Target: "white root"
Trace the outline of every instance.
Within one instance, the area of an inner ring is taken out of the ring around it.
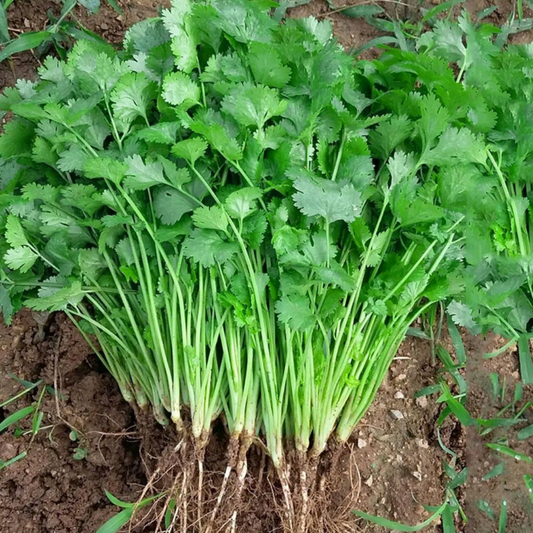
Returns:
[[[198,510],[197,519],[200,531],[202,530],[203,507],[203,502],[202,498],[203,492],[203,480],[204,472],[203,461],[200,459],[198,459]]]
[[[217,500],[215,507],[213,511],[209,522],[204,533],[210,533],[214,525],[217,514],[223,500],[228,484],[230,476],[232,469],[232,467],[228,465],[226,469],[223,481]]]
[[[238,511],[238,507],[240,503],[247,473],[248,470],[246,452],[244,452],[242,460],[237,468],[238,476],[237,483],[238,483],[236,491],[236,501],[235,508],[232,515],[231,520],[231,525],[229,529],[231,533],[236,533],[236,527]]]
[[[185,532],[187,531],[188,524],[187,523],[188,518],[187,489],[188,476],[187,475],[187,469],[185,469],[183,473],[183,478],[181,491],[180,496],[180,506],[176,505],[176,509],[182,508],[182,512],[180,514],[180,531]]]
[[[289,483],[289,477],[288,472],[286,468],[280,468],[279,471],[280,484],[281,484],[285,504],[287,520],[289,528],[289,531],[294,531],[294,524],[293,520],[294,514],[294,509],[291,494]]]
[[[306,527],[309,503],[308,479],[307,472],[303,464],[300,474],[300,482],[301,490],[302,506],[300,518],[300,522],[298,528],[298,533],[306,533]]]

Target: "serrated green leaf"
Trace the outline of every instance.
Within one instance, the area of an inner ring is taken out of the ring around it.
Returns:
[[[22,273],[28,272],[36,262],[39,256],[28,246],[23,246],[11,249],[4,255],[4,260],[9,267],[14,270],[18,270]]]
[[[111,99],[113,103],[113,110],[118,119],[128,124],[132,122],[139,117],[144,118],[148,123],[148,116],[149,106],[152,102],[156,93],[154,83],[146,77],[145,73],[127,73],[118,81],[111,95]]]
[[[219,206],[213,206],[211,207],[201,207],[194,210],[192,217],[193,221],[196,227],[203,229],[210,229],[219,230],[225,232],[227,231],[228,223],[227,215],[225,213]]]
[[[125,186],[133,190],[145,190],[156,185],[167,184],[167,180],[165,179],[163,165],[159,162],[145,162],[140,155],[135,155],[126,159],[125,162],[127,166],[126,173],[126,177],[124,181]]]
[[[187,213],[191,212],[198,206],[198,202],[184,193],[175,189],[168,187],[162,187],[157,189],[154,195],[154,206],[157,217],[160,218],[163,224],[170,225],[174,224],[180,220]]]
[[[293,196],[295,204],[305,216],[317,216],[322,217],[330,223],[340,220],[351,222],[361,215],[362,203],[361,194],[350,184],[342,184],[300,172],[289,175],[293,179],[294,187],[297,191]]]
[[[163,84],[163,91],[162,95],[166,102],[174,106],[179,106],[184,109],[189,108],[200,102],[200,87],[185,74],[181,72],[174,72],[167,75]]]
[[[283,114],[287,106],[287,102],[280,99],[277,91],[271,88],[260,85],[255,86],[253,85],[240,84],[230,90],[228,95],[224,97],[221,105],[223,111],[233,118],[243,126],[255,126],[261,130],[270,118]]]
[[[195,229],[192,233],[185,241],[183,245],[183,250],[184,254],[205,268],[209,268],[217,263],[222,264],[229,260],[239,249],[236,243],[226,240],[215,231],[202,229]]]
[[[308,298],[300,295],[284,295],[277,301],[275,308],[278,318],[282,324],[285,324],[295,330],[303,331],[314,327],[316,323],[316,318],[311,311]]]
[[[6,227],[5,238],[6,240],[12,248],[22,247],[25,246],[30,246],[19,218],[13,215],[8,215],[6,222]]]
[[[261,189],[254,187],[246,187],[230,194],[225,201],[225,208],[228,214],[232,217],[237,218],[242,220],[249,215],[256,209],[257,201],[262,197],[262,193]]]
[[[203,140],[197,137],[193,137],[180,142],[173,146],[172,152],[175,156],[186,160],[193,166],[197,160],[203,157],[207,149],[207,143]]]

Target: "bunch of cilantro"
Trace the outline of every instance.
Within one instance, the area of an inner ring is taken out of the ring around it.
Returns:
[[[222,417],[237,453],[227,467],[245,478],[247,449],[259,436],[281,477],[288,508],[287,446],[294,447],[302,459],[319,457],[332,435],[345,442],[369,407],[411,322],[436,302],[462,295],[466,216],[446,184],[461,180],[461,169],[487,166],[486,142],[477,134],[487,132],[486,109],[473,98],[461,108],[462,87],[444,59],[391,50],[380,61],[355,63],[332,37],[330,22],[311,18],[278,22],[269,16],[270,1],[215,0],[199,3],[177,2],[159,18],[142,21],[127,32],[122,50],[84,40],[76,44],[65,63],[49,57],[40,69],[38,82],[21,81],[0,98],[0,110],[14,114],[0,139],[0,306],[7,322],[20,307],[67,313],[98,352],[128,401],[152,408],[159,423],[172,423],[204,451],[214,419]],[[307,494],[305,475],[300,489]]]
[[[529,343],[533,329],[533,232],[532,228],[533,112],[533,45],[506,45],[507,32],[491,25],[474,22],[466,11],[455,22],[440,21],[417,41],[418,53],[414,56],[417,64],[429,67],[427,73],[418,79],[422,90],[428,90],[439,96],[443,107],[442,112],[458,127],[468,128],[481,144],[472,145],[466,138],[457,137],[453,156],[459,158],[459,164],[443,173],[439,187],[442,206],[464,215],[464,226],[466,268],[463,274],[464,288],[461,297],[450,303],[447,309],[456,323],[478,333],[495,332],[518,344],[521,375],[524,383],[533,384],[533,365]],[[394,61],[403,65],[409,54],[400,53]],[[438,74],[449,65],[446,78]]]

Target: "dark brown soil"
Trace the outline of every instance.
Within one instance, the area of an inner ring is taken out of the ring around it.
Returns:
[[[533,474],[533,466],[498,453],[487,448],[488,443],[501,442],[517,452],[533,457],[533,440],[520,441],[516,437],[517,429],[498,428],[487,436],[479,436],[474,428],[468,427],[466,436],[468,445],[464,451],[464,459],[469,468],[470,474],[466,487],[467,494],[473,497],[466,499],[466,512],[471,520],[469,533],[481,533],[496,531],[496,527],[487,514],[479,510],[479,500],[487,501],[498,517],[503,499],[507,502],[509,520],[506,533],[533,531],[533,509],[524,485],[523,476],[527,473]],[[466,343],[469,355],[466,375],[469,385],[469,393],[467,399],[467,407],[472,416],[480,418],[496,418],[500,410],[513,401],[516,386],[520,381],[518,357],[516,346],[493,359],[484,359],[483,354],[493,352],[505,343],[497,336],[489,335],[485,341],[466,336]],[[505,395],[494,396],[490,374],[497,374],[500,388],[504,387]],[[504,471],[500,476],[487,480],[482,479],[498,463],[504,464]],[[523,387],[523,400],[517,403],[518,410],[526,401],[533,401],[533,386]],[[529,421],[517,428],[533,423],[533,411],[529,409],[522,415]],[[513,417],[508,412],[504,417]]]
[[[177,436],[170,430],[156,426],[150,413],[134,413],[122,399],[117,387],[71,324],[59,314],[40,327],[29,312],[20,313],[10,328],[0,325],[0,403],[24,390],[14,377],[31,381],[42,379],[44,383],[20,399],[0,409],[0,420],[38,400],[44,384],[54,388],[44,393],[40,407],[43,417],[41,429],[33,439],[29,433],[15,438],[12,431],[0,434],[0,460],[6,461],[25,451],[28,455],[0,472],[0,533],[92,533],[118,510],[106,500],[105,490],[126,501],[138,499],[150,475],[173,459]],[[331,453],[327,498],[318,500],[312,512],[317,521],[313,531],[360,531],[383,533],[387,530],[359,522],[349,511],[353,508],[411,524],[421,522],[428,514],[422,505],[438,505],[444,500],[446,480],[441,462],[449,459],[437,442],[436,421],[443,407],[434,398],[414,400],[413,395],[418,389],[436,382],[439,366],[432,358],[429,342],[411,338],[405,341],[373,406],[352,437],[350,448]],[[532,519],[522,478],[528,465],[505,459],[505,474],[488,482],[480,478],[503,458],[485,447],[487,441],[449,418],[440,432],[445,445],[459,455],[459,464],[470,468],[469,484],[457,491],[471,521],[457,531],[491,533],[498,527],[478,509],[479,498],[489,501],[497,516],[502,497],[509,501],[509,533],[533,531]],[[492,360],[482,360],[481,354],[492,350],[499,340],[468,338],[469,367],[466,374],[472,387],[467,406],[477,416],[494,416],[499,406],[491,398],[490,372],[505,376],[509,392],[517,378],[517,353],[509,352]],[[263,456],[255,446],[248,454],[251,475],[243,493],[238,531],[261,533],[276,531],[280,525],[274,497],[277,486],[275,475],[266,467],[261,483],[257,482],[263,467]],[[81,9],[75,14],[84,25],[114,42],[119,42],[125,29],[134,22],[154,14],[161,2],[150,0],[120,1],[125,13],[121,17],[103,3],[99,15],[89,16]],[[335,34],[347,48],[357,48],[380,33],[364,21],[333,12],[325,1],[317,0],[290,11],[293,16],[313,15],[332,20]],[[59,11],[59,0],[17,0],[9,10],[9,27],[22,31],[42,29],[47,21],[46,10]],[[227,438],[219,427],[211,440],[206,455],[206,478],[215,495],[226,466]],[[17,77],[34,77],[39,59],[28,52],[0,66],[0,88],[12,84]],[[502,0],[490,20],[496,23],[504,22],[513,8],[513,0]],[[532,444],[511,439],[510,446],[531,456]],[[493,4],[483,0],[470,0],[467,5],[473,13]],[[438,521],[423,531],[439,532],[443,529]],[[31,420],[26,419],[17,424],[24,430],[31,430]],[[531,34],[523,33],[514,38],[522,43],[531,39]],[[402,5],[400,16],[410,16],[414,10]],[[390,411],[399,410],[403,418],[394,421]],[[399,5],[387,7],[387,13],[393,17]],[[150,526],[141,526],[138,531],[152,531]],[[154,491],[161,489],[164,479],[155,485]],[[532,390],[526,390],[524,396],[532,399]],[[74,429],[79,439],[72,440]]]
[[[113,43],[119,43],[128,27],[137,22],[146,18],[157,14],[158,9],[165,7],[169,4],[169,0],[117,0],[123,11],[123,15],[119,14],[110,7],[106,0],[102,0],[100,9],[97,14],[90,14],[83,8],[79,7],[74,10],[75,17],[83,26],[96,33]],[[44,29],[49,21],[48,15],[49,11],[55,18],[60,12],[63,3],[59,0],[16,0],[8,10],[9,27],[12,31],[12,35],[27,31],[39,31]],[[13,85],[16,80],[22,78],[33,79],[41,58],[36,56],[31,52],[24,52],[0,65],[0,89],[7,86]]]
[[[0,529],[1,533],[93,532],[117,510],[106,499],[104,488],[125,501],[135,499],[146,480],[139,456],[139,442],[134,431],[134,419],[132,411],[122,399],[117,386],[67,319],[57,314],[44,329],[45,339],[39,342],[39,327],[28,311],[18,315],[10,329],[0,324],[0,404],[25,389],[14,378],[35,382],[42,378],[43,384],[21,398],[0,409],[0,420],[38,400],[45,384],[54,388],[44,392],[39,410],[44,414],[40,430],[32,440],[30,435],[14,436],[11,430],[0,435],[0,459],[6,461],[26,451],[26,457],[0,471]],[[16,424],[24,430],[31,430],[31,416]],[[72,429],[79,435],[76,442],[70,436]],[[76,449],[86,457],[75,459]]]

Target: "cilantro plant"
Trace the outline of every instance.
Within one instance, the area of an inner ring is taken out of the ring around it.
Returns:
[[[466,256],[465,287],[462,300],[451,302],[448,309],[457,324],[467,327],[477,334],[492,330],[518,343],[522,379],[525,384],[533,384],[533,365],[529,343],[532,333],[533,307],[533,245],[530,172],[533,152],[533,130],[530,121],[533,84],[531,70],[532,45],[503,47],[507,34],[492,25],[474,25],[465,11],[457,22],[440,22],[418,40],[417,63],[437,60],[444,66],[450,64],[457,69],[453,80],[451,70],[438,81],[426,77],[422,82],[426,88],[440,94],[447,114],[458,125],[467,127],[485,147],[473,146],[464,139],[457,138],[461,160],[441,185],[443,205],[465,215]],[[463,150],[471,156],[464,158]]]
[[[117,381],[126,400],[152,410],[160,424],[172,422],[199,459],[195,473],[185,469],[182,477],[197,475],[201,495],[204,455],[214,419],[222,417],[230,435],[228,465],[215,509],[205,530],[211,529],[233,471],[237,474],[237,500],[246,480],[248,448],[260,437],[279,476],[289,524],[304,532],[317,461],[332,436],[344,443],[369,407],[411,322],[436,302],[460,293],[464,215],[440,205],[439,185],[459,162],[485,164],[484,144],[469,129],[454,127],[452,117],[437,96],[418,89],[417,77],[392,68],[395,51],[383,62],[355,64],[332,37],[330,22],[310,18],[279,23],[268,15],[269,1],[215,0],[202,3],[177,2],[160,17],[144,21],[128,30],[121,52],[103,43],[79,41],[64,62],[49,57],[39,71],[39,82],[20,82],[0,97],[0,110],[13,113],[0,142],[0,306],[7,321],[20,307],[65,312],[81,330]],[[434,80],[436,72],[455,83],[445,63],[429,58],[418,67]],[[296,450],[301,472],[298,480],[289,477],[287,446]],[[293,509],[292,490],[299,490],[298,510]],[[187,522],[187,511],[175,514]]]

